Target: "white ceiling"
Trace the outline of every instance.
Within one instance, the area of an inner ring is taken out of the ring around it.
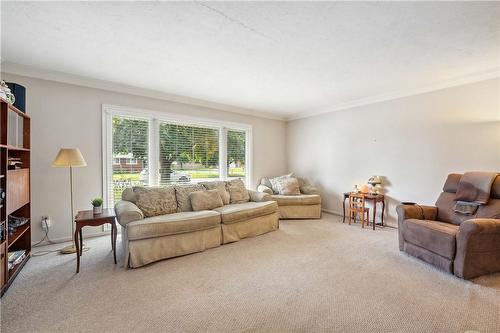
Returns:
[[[2,67],[25,65],[42,70],[55,71],[228,105],[271,113],[284,118],[292,118],[335,109],[341,106],[420,89],[463,77],[474,77],[500,70],[500,2],[383,2],[291,2],[287,3],[267,2],[131,2],[119,3],[75,2],[71,3],[25,2],[2,2]]]

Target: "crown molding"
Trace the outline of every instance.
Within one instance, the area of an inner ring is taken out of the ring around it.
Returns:
[[[46,80],[103,90],[163,100],[178,103],[198,106],[210,109],[267,119],[286,121],[286,117],[277,114],[233,106],[179,95],[171,94],[155,90],[146,89],[138,87],[111,82],[57,71],[46,70],[10,62],[2,62],[0,68],[2,73],[17,75]]]
[[[307,118],[342,110],[388,101],[397,99],[431,92],[444,89],[468,84],[496,78],[500,78],[500,68],[495,68],[489,70],[478,72],[441,81],[432,83],[428,85],[413,89],[394,91],[390,93],[352,100],[347,102],[331,105],[327,107],[308,112],[301,112],[293,114],[285,119],[289,121]]]

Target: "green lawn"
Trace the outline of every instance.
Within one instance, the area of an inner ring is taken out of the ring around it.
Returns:
[[[198,169],[194,170],[175,170],[177,171],[184,172],[190,175],[192,179],[209,178],[219,178],[219,173],[218,169]],[[125,173],[121,174],[113,174],[113,181],[118,180],[135,182],[139,182],[139,173]],[[228,177],[245,177],[245,172],[244,168],[229,168],[228,173]]]

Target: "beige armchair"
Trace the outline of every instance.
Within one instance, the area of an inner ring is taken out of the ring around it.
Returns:
[[[283,195],[273,188],[269,178],[263,177],[257,188],[257,191],[269,194],[272,200],[277,201],[280,219],[317,219],[321,218],[321,197],[319,189],[315,187],[302,178],[296,177],[299,183],[300,195]]]
[[[490,197],[487,204],[479,207],[474,215],[468,216],[455,213],[453,208],[456,202],[454,197],[462,174],[450,174],[437,201],[435,206],[401,205],[397,207],[399,230],[399,249],[430,264],[464,279],[469,279],[486,274],[500,271],[500,176],[497,176],[491,188]]]

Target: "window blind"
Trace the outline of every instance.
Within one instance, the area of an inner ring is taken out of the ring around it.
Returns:
[[[159,183],[162,185],[173,183],[181,183],[206,181],[220,178],[219,165],[219,128],[214,128],[188,125],[165,122],[160,122],[159,127]]]
[[[112,117],[112,164],[112,177],[111,182],[108,186],[108,206],[110,207],[120,200],[122,192],[126,187],[142,185],[149,185],[148,159],[149,141],[149,121],[145,119],[116,115]]]
[[[240,178],[244,179],[246,175],[246,169],[245,165],[246,161],[246,135],[245,131],[232,130],[230,128],[227,132],[227,168],[228,178],[232,179],[236,178]]]

